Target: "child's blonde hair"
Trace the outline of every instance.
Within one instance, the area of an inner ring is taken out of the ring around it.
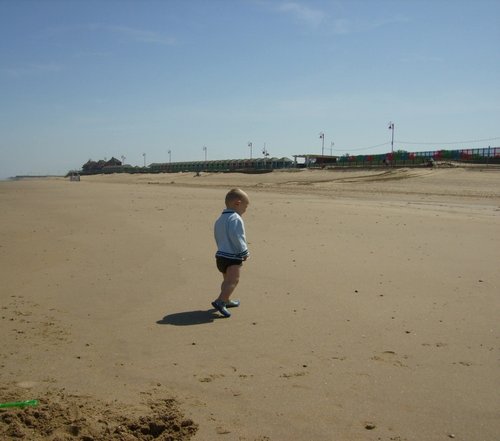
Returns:
[[[248,200],[248,197],[246,193],[242,190],[238,188],[233,188],[226,194],[225,201],[226,206],[228,206],[229,205],[235,201],[240,200]]]

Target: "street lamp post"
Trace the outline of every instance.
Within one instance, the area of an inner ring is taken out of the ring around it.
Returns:
[[[144,161],[144,167],[146,167],[146,153],[143,153]]]
[[[393,122],[391,121],[389,124],[388,129],[392,131],[391,146],[391,153],[393,153],[394,135],[394,128],[395,126]]]
[[[321,140],[322,138],[322,156],[324,156],[324,140],[325,136],[324,132],[320,132],[319,137]]]
[[[172,152],[169,148],[168,152],[169,158],[169,165],[171,162],[171,154]]]
[[[330,156],[333,156],[333,149],[334,143],[332,140],[330,148]]]
[[[203,150],[205,154],[205,163],[207,160],[207,147],[205,146],[203,146]]]
[[[264,147],[262,151],[262,152],[264,156],[264,168],[268,169],[267,168],[267,157],[269,156],[269,152],[268,152],[266,147],[266,143],[264,143]]]
[[[252,148],[253,144],[252,142],[248,142],[248,146],[250,149],[250,159],[252,159]]]

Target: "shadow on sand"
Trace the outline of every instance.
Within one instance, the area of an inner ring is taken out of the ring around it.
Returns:
[[[185,326],[204,324],[213,322],[215,320],[222,318],[214,308],[209,310],[205,310],[189,311],[171,314],[167,315],[160,320],[155,323],[163,325]]]

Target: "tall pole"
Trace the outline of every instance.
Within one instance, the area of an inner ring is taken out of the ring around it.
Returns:
[[[264,143],[264,147],[262,151],[262,152],[264,156],[264,168],[268,169],[267,168],[267,157],[269,156],[269,152],[268,152],[266,147],[266,143]]]
[[[334,143],[332,140],[330,148],[330,156],[333,156],[333,149]]]
[[[320,132],[320,139],[322,139],[322,156],[324,156],[324,139],[325,135],[324,132]]]
[[[252,159],[252,146],[253,146],[252,142],[248,142],[248,146],[250,149],[250,159]]]
[[[205,163],[207,160],[207,147],[205,146],[203,146],[203,148],[205,155]]]
[[[146,153],[143,153],[144,161],[144,167],[146,167]]]
[[[171,162],[171,153],[172,153],[170,149],[168,150],[169,160],[169,165]]]
[[[269,154],[266,147],[266,143],[264,143],[264,147],[263,148],[262,153],[264,156],[265,157],[269,156]]]
[[[394,127],[395,127],[393,122],[391,121],[389,124],[388,129],[392,131],[391,144],[391,153],[393,153],[394,137]]]

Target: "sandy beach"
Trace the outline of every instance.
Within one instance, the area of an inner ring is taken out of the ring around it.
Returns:
[[[0,410],[0,438],[36,440],[139,440],[154,439],[252,441],[439,441],[498,441],[500,432],[499,318],[500,268],[500,170],[491,168],[281,171],[257,175],[233,173],[219,174],[98,175],[75,182],[60,178],[0,182],[0,328],[2,336],[0,402],[39,399],[38,407]],[[229,319],[220,318],[209,303],[217,297],[221,279],[214,262],[213,223],[221,211],[226,191],[239,186],[250,195],[251,205],[244,216],[251,257],[245,264],[235,297],[242,300]]]

